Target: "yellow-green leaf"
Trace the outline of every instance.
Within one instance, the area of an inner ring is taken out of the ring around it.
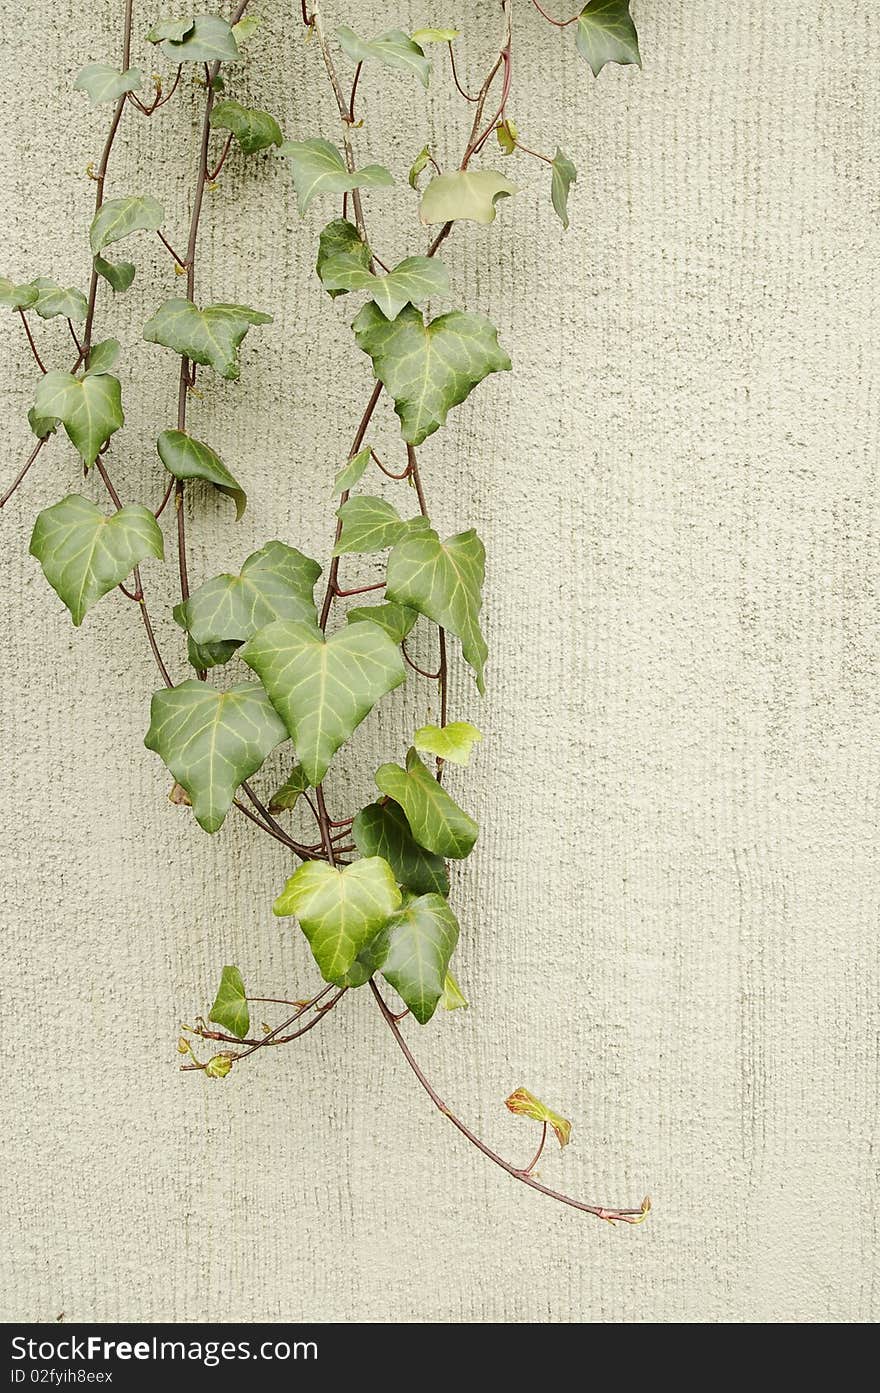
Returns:
[[[215,999],[209,1014],[209,1019],[240,1039],[247,1035],[250,1025],[250,1014],[243,981],[240,971],[236,966],[225,966],[222,970],[221,979]]]
[[[376,935],[401,903],[401,894],[389,864],[379,857],[369,857],[342,869],[333,867],[324,862],[308,862],[300,866],[288,880],[272,909],[277,916],[296,916],[312,950],[316,962],[325,980],[335,982],[345,977],[358,955]]]
[[[451,971],[447,971],[445,979],[441,1004],[444,1009],[448,1011],[459,1009],[467,1009],[469,1004],[462,992],[457,980]]]
[[[451,797],[448,793],[432,776],[414,749],[409,749],[405,769],[393,763],[384,764],[376,771],[375,780],[378,789],[400,805],[404,812],[413,836],[420,845],[444,858],[462,859],[468,855],[476,842],[479,830],[478,825]]]
[[[561,1147],[567,1146],[570,1138],[572,1123],[548,1107],[524,1087],[518,1087],[505,1101],[506,1107],[514,1114],[525,1116],[546,1124],[552,1128]]]
[[[418,750],[461,765],[468,765],[473,745],[482,739],[481,732],[469,722],[462,721],[451,723],[443,727],[432,725],[423,726],[416,731],[412,741]]]
[[[489,169],[474,170],[458,170],[435,176],[427,186],[422,197],[419,215],[422,223],[427,225],[459,220],[470,220],[485,225],[492,223],[496,215],[496,205],[499,199],[518,193],[518,187],[497,171]]]

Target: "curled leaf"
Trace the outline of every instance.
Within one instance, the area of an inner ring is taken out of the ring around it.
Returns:
[[[505,1105],[512,1113],[534,1119],[551,1127],[554,1132],[561,1148],[569,1143],[571,1132],[571,1123],[542,1102],[526,1088],[519,1086],[505,1101]]]

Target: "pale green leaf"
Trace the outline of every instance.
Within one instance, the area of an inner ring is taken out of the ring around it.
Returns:
[[[424,87],[428,87],[432,65],[417,42],[398,29],[389,30],[368,41],[363,40],[349,28],[343,26],[337,30],[337,37],[344,52],[355,63],[377,61],[390,68],[414,74]]]
[[[26,309],[34,305],[39,297],[39,289],[33,284],[18,284],[5,277],[0,277],[0,306],[12,309]]]
[[[157,450],[164,466],[176,479],[183,480],[201,479],[208,482],[235,502],[237,521],[244,513],[247,501],[245,492],[215,452],[206,443],[195,440],[185,432],[177,430],[164,430],[157,439]]]
[[[397,604],[386,603],[376,606],[359,606],[349,610],[346,616],[348,624],[365,621],[376,624],[386,632],[395,644],[400,644],[413,628],[419,616],[415,610]]]
[[[378,788],[402,807],[413,836],[420,845],[442,857],[460,859],[468,855],[476,842],[479,830],[477,823],[457,805],[448,793],[432,776],[413,748],[407,753],[406,770],[393,763],[383,764],[376,772],[375,781]]]
[[[352,827],[352,837],[362,857],[381,856],[389,863],[399,884],[415,894],[437,893],[444,896],[449,894],[449,879],[443,858],[421,847],[413,837],[404,812],[397,803],[388,799],[368,805],[357,814]]]
[[[447,971],[445,979],[441,1004],[444,1009],[448,1011],[459,1009],[468,1009],[469,1003],[463,994],[455,976],[451,971]]]
[[[415,609],[460,639],[465,659],[475,671],[479,691],[484,692],[484,667],[488,651],[479,623],[486,551],[473,528],[441,542],[434,529],[408,535],[393,548],[388,561],[386,595],[389,600]]]
[[[241,1039],[247,1035],[250,1025],[250,1014],[243,981],[240,971],[236,966],[225,966],[222,970],[221,979],[215,999],[209,1014],[209,1020],[219,1025],[229,1033]]]
[[[38,296],[31,306],[41,318],[46,319],[63,316],[74,321],[85,320],[87,313],[88,303],[85,295],[75,287],[62,288],[52,278],[38,277],[31,284],[38,290]]]
[[[426,725],[417,730],[413,738],[413,744],[418,750],[461,765],[468,765],[473,745],[482,739],[482,733],[469,722],[459,721],[440,727],[433,725]]]
[[[426,323],[420,311],[408,305],[390,322],[373,303],[366,303],[359,312],[352,325],[359,347],[372,358],[374,373],[391,394],[405,440],[416,446],[445,423],[449,409],[462,402],[489,373],[510,370],[510,359],[498,344],[497,331],[484,315],[453,311]]]
[[[286,731],[261,687],[253,683],[241,683],[223,692],[193,678],[176,687],[155,692],[151,703],[151,724],[145,739],[146,747],[158,753],[177,781],[189,794],[197,821],[209,834],[217,831],[224,821],[240,784],[257,771],[273,748],[286,739]]]
[[[371,260],[370,249],[360,236],[356,227],[346,219],[335,219],[325,226],[319,236],[319,247],[316,264],[316,271],[332,299],[347,292],[343,289],[329,289],[324,281],[324,269],[328,262],[339,256],[343,256],[352,261],[364,271],[369,272]]]
[[[354,624],[327,639],[314,625],[279,620],[259,630],[240,651],[240,658],[256,672],[287,727],[298,758],[313,786],[321,782],[333,757],[380,698],[405,681],[406,674],[401,654],[387,634],[375,624]]]
[[[296,916],[312,950],[316,962],[325,980],[337,982],[346,975],[360,952],[372,940],[401,902],[401,894],[389,865],[381,857],[369,857],[342,869],[334,868],[323,862],[308,862],[300,866],[289,879],[272,908],[278,916]]]
[[[209,119],[212,127],[231,131],[244,154],[253,154],[274,145],[279,146],[283,143],[283,132],[274,117],[262,110],[245,107],[235,100],[229,99],[217,103],[213,108]]]
[[[218,1053],[211,1058],[204,1067],[206,1077],[214,1079],[221,1079],[227,1077],[233,1068],[235,1057],[227,1053]]]
[[[112,434],[124,424],[120,384],[117,378],[106,373],[95,374],[78,378],[67,372],[52,370],[41,376],[35,391],[34,408],[38,417],[61,421],[69,438],[80,454],[87,467],[91,465]]]
[[[167,39],[179,42],[193,30],[194,20],[190,19],[167,20],[159,21],[150,29],[146,36],[148,42],[155,44]]]
[[[37,517],[30,543],[30,552],[40,563],[47,580],[70,611],[74,625],[79,626],[88,610],[100,599],[128,576],[132,569],[149,556],[162,560],[164,555],[162,533],[151,511],[142,505],[127,505],[113,514],[104,514],[89,500],[74,493],[42,511]]]
[[[273,815],[292,810],[296,805],[300,796],[310,787],[309,781],[304,771],[300,765],[296,764],[289,775],[271,796],[268,807],[269,811]]]
[[[225,379],[235,380],[240,374],[238,350],[250,326],[271,323],[272,316],[245,306],[233,304],[211,304],[200,311],[190,299],[175,297],[164,302],[144,328],[143,338],[169,348],[203,366],[210,366]]]
[[[357,484],[363,475],[369,463],[372,451],[370,446],[366,446],[350,459],[335,476],[333,490],[335,494],[347,493]]]
[[[91,63],[81,69],[73,85],[75,89],[87,92],[93,105],[105,102],[115,101],[126,93],[139,90],[142,86],[143,76],[140,69],[134,68],[123,72],[109,64]]]
[[[323,138],[314,138],[303,141],[284,141],[278,153],[290,160],[300,213],[304,215],[313,198],[320,194],[349,192],[355,189],[392,186],[395,180],[386,168],[376,165],[369,165],[350,173],[338,148]]]
[[[561,1148],[568,1144],[571,1132],[571,1123],[544,1104],[527,1089],[519,1087],[505,1100],[506,1107],[514,1114],[525,1116],[546,1124],[553,1129]]]
[[[450,292],[448,274],[444,265],[435,258],[416,256],[406,258],[385,275],[376,275],[365,269],[358,254],[342,253],[325,259],[320,272],[324,286],[329,292],[350,291],[366,291],[388,320],[394,320],[407,304],[421,305],[431,298],[448,296]]]
[[[381,498],[368,496],[359,496],[350,499],[339,507],[336,514],[342,523],[342,531],[333,551],[333,556],[348,554],[365,554],[377,552],[392,546],[406,536],[423,531],[429,527],[428,520],[421,516],[406,520],[402,519],[393,505]]]
[[[413,41],[419,44],[451,42],[460,35],[460,31],[452,28],[429,28],[416,29],[412,35]]]
[[[239,47],[248,40],[259,27],[262,21],[260,17],[255,15],[247,15],[232,25],[232,33]]]
[[[193,62],[204,63],[237,61],[241,57],[231,25],[224,19],[215,15],[203,15],[191,20],[160,22],[146,36],[151,43],[161,43],[161,52],[174,63]]]
[[[516,151],[518,136],[518,130],[514,122],[509,118],[499,123],[496,129],[496,138],[504,156],[510,156]]]
[[[430,1020],[443,994],[446,972],[459,937],[459,924],[443,895],[432,893],[416,897],[407,895],[400,909],[395,912],[361,955],[365,966],[373,972],[378,971],[398,993],[417,1021],[423,1025]]]
[[[497,200],[518,193],[518,187],[497,171],[489,169],[458,170],[435,176],[427,186],[421,200],[419,215],[423,224],[444,223],[448,221],[469,220],[486,225],[495,220]]]
[[[121,349],[118,340],[110,338],[93,345],[86,356],[85,376],[110,372],[115,367]]]
[[[641,65],[637,33],[629,11],[629,0],[590,0],[578,17],[575,36],[577,49],[590,65],[594,76],[598,75],[607,62]]]
[[[89,236],[92,253],[97,256],[109,245],[125,238],[139,230],[156,231],[164,221],[164,211],[161,204],[151,195],[138,195],[110,199],[104,202],[92,221]]]
[[[575,165],[558,146],[552,163],[551,186],[551,198],[553,206],[565,230],[569,225],[568,206],[568,198],[571,185],[577,180],[577,171]]]
[[[122,293],[130,287],[135,275],[136,269],[133,263],[122,261],[114,263],[109,261],[101,256],[96,256],[93,263],[96,271],[108,282],[115,293]]]
[[[426,144],[416,157],[409,171],[408,178],[409,185],[414,189],[418,188],[419,177],[427,166],[431,158],[430,148]]]

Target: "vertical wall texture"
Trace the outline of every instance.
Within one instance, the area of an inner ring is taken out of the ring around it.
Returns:
[[[516,369],[481,386],[422,454],[440,530],[477,525],[490,550],[487,621],[492,657],[486,705],[461,675],[453,707],[487,732],[474,767],[453,785],[484,826],[476,856],[456,878],[460,976],[473,1007],[410,1033],[437,1085],[498,1146],[525,1159],[533,1136],[500,1102],[524,1083],[575,1120],[573,1145],[541,1166],[544,1178],[587,1198],[656,1204],[643,1229],[611,1229],[522,1190],[469,1150],[420,1095],[364,992],[298,1046],[256,1058],[223,1085],[176,1073],[176,1023],[207,1007],[222,963],[234,962],[269,995],[304,990],[315,977],[304,942],[269,907],[290,866],[282,849],[236,821],[211,840],[167,800],[168,776],[141,743],[155,677],[132,606],[110,596],[76,632],[26,550],[35,512],[81,483],[71,447],[54,441],[3,516],[4,948],[3,1317],[38,1318],[653,1321],[865,1321],[880,1314],[876,1276],[878,816],[878,318],[876,256],[879,17],[864,3],[636,1],[645,67],[591,75],[570,42],[517,0],[513,118],[536,149],[562,144],[580,168],[567,235],[552,215],[543,166],[516,160],[521,190],[490,229],[462,225],[444,250],[457,301],[491,315]],[[249,336],[239,384],[204,378],[192,420],[249,488],[252,506],[236,527],[225,500],[198,499],[189,515],[195,579],[232,566],[273,535],[326,557],[332,504],[329,487],[369,388],[369,369],[350,339],[351,304],[326,300],[312,272],[316,233],[335,210],[325,199],[300,222],[283,162],[233,160],[205,215],[199,295],[272,309],[275,324]],[[120,2],[1,3],[5,73],[0,87],[6,274],[84,283],[92,187],[83,170],[99,153],[108,114],[69,89],[83,62],[116,59]],[[172,422],[177,359],[139,340],[144,318],[179,285],[157,241],[131,242],[139,274],[130,294],[100,303],[99,331],[121,338],[128,424],[110,452],[125,497],[159,498],[155,434]],[[368,200],[376,244],[386,261],[421,248],[404,171],[427,139],[446,163],[461,149],[468,116],[442,75],[428,98],[404,77],[368,75],[358,151],[393,165],[401,187]],[[292,0],[265,0],[249,63],[229,89],[274,111],[291,137],[337,130],[315,51],[301,41]],[[126,119],[107,192],[157,194],[180,243],[195,165],[196,97],[188,90],[151,123]],[[327,24],[460,23],[462,67],[472,83],[492,50],[495,4],[328,4]],[[367,796],[376,762],[400,756],[400,719],[428,717],[430,693],[416,685],[370,720],[335,778],[338,807]],[[25,454],[33,366],[11,316],[3,340],[4,484]],[[182,674],[180,637],[168,618],[175,567],[146,566],[162,636]],[[58,321],[38,328],[52,362],[70,358]],[[153,62],[142,36],[156,14],[139,0],[135,63]],[[386,410],[373,441],[393,453],[397,427]]]

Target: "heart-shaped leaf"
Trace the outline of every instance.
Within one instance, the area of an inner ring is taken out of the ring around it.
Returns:
[[[410,534],[424,532],[429,526],[427,519],[418,515],[410,520],[402,519],[395,508],[381,497],[359,496],[350,499],[339,507],[336,514],[342,523],[342,530],[338,542],[334,545],[333,555],[375,553],[389,547]]]
[[[383,764],[376,772],[375,781],[378,788],[402,807],[415,840],[422,846],[445,858],[462,859],[468,855],[476,842],[479,830],[477,823],[459,807],[447,792],[432,776],[413,748],[407,753],[406,770],[393,763]]]
[[[234,501],[236,508],[236,520],[240,519],[245,510],[247,500],[245,492],[214,451],[206,444],[190,437],[185,431],[167,430],[161,433],[157,441],[157,450],[164,466],[176,479],[183,480],[201,479],[207,481]]]
[[[85,295],[74,287],[63,288],[51,278],[40,277],[32,282],[33,287],[37,289],[38,295],[32,306],[35,311],[41,318],[46,319],[63,316],[74,321],[85,320],[87,312],[88,303]]]
[[[312,785],[320,783],[333,757],[380,698],[404,681],[406,674],[401,654],[387,634],[374,624],[354,624],[326,639],[317,628],[307,624],[279,621],[260,629],[241,651],[239,656],[257,673],[287,727],[298,757]]]
[[[443,541],[432,528],[407,536],[393,548],[388,560],[386,594],[389,600],[415,609],[460,639],[464,658],[474,670],[480,692],[484,692],[484,668],[488,650],[479,623],[485,565],[485,549],[473,528]]]
[[[459,927],[456,917],[441,894],[432,893],[419,896],[407,896],[402,904],[363,952],[362,959],[371,972],[379,971],[400,996],[416,1020],[423,1025],[430,1020],[443,994],[447,968],[459,938]]]
[[[231,25],[223,18],[213,15],[204,15],[191,20],[159,22],[146,37],[153,43],[160,43],[163,54],[173,62],[179,64],[185,62],[210,63],[217,61],[226,63],[236,61],[241,57]]]
[[[39,296],[39,289],[32,283],[18,284],[5,277],[0,277],[0,306],[14,310],[28,308],[34,305]]]
[[[355,189],[392,186],[395,181],[387,169],[378,165],[369,165],[350,173],[338,148],[324,138],[315,138],[303,141],[284,141],[278,153],[290,159],[300,214],[304,215],[313,198],[320,194],[349,192]]]
[[[423,726],[414,733],[413,744],[418,750],[461,765],[468,765],[473,745],[482,739],[482,733],[469,722],[460,721],[451,723],[443,727],[432,725]]]
[[[87,91],[93,105],[105,102],[115,101],[126,93],[139,90],[142,86],[143,76],[140,69],[134,68],[123,72],[109,64],[91,63],[81,69],[73,85],[75,89]]]
[[[309,943],[316,962],[325,980],[335,982],[345,977],[360,952],[370,942],[401,903],[401,894],[389,865],[381,857],[372,857],[355,862],[342,870],[321,862],[306,862],[289,878],[272,909],[277,916],[295,915]]]
[[[110,372],[115,367],[121,349],[118,340],[110,338],[92,345],[87,354],[85,372],[86,376]]]
[[[365,268],[358,253],[341,253],[326,258],[319,268],[322,281],[328,292],[366,291],[388,320],[394,320],[406,304],[421,305],[431,298],[448,296],[450,292],[448,274],[444,265],[435,258],[416,256],[406,258],[384,276],[375,275]]]
[[[561,1147],[566,1146],[570,1140],[571,1128],[570,1122],[544,1104],[527,1089],[519,1087],[505,1100],[506,1107],[514,1114],[525,1116],[546,1124],[552,1128]]]
[[[243,981],[240,971],[236,966],[225,966],[222,971],[220,984],[208,1018],[241,1040],[247,1035],[250,1025],[250,1014]]]
[[[122,293],[130,287],[135,275],[136,269],[133,263],[122,261],[114,263],[109,261],[101,256],[95,256],[93,262],[95,270],[109,283],[114,293]]]
[[[203,366],[210,366],[223,377],[232,381],[240,376],[238,350],[250,326],[272,323],[272,316],[241,305],[231,304],[210,305],[201,310],[189,299],[176,297],[166,301],[144,327],[143,338],[169,348]]]
[[[162,205],[151,195],[138,195],[110,199],[104,202],[92,221],[89,234],[90,245],[93,255],[97,256],[108,246],[127,237],[138,230],[156,231],[161,226],[165,216]]]
[[[230,130],[245,154],[253,154],[274,145],[279,146],[283,143],[283,134],[277,121],[268,113],[258,109],[245,107],[235,100],[228,99],[215,104],[209,117],[211,127]]]
[[[164,559],[163,535],[152,512],[142,505],[127,505],[112,515],[103,514],[90,500],[74,493],[42,511],[37,517],[30,542],[30,552],[40,563],[49,583],[70,611],[74,625],[79,626],[90,608],[130,574],[133,568],[149,556]]]
[[[348,624],[366,621],[375,624],[384,630],[395,644],[400,644],[413,628],[419,616],[415,610],[394,603],[386,603],[378,606],[359,606],[349,610],[346,616]]]
[[[158,753],[179,784],[188,792],[197,821],[208,833],[215,833],[224,821],[240,784],[259,769],[270,752],[287,737],[284,727],[259,684],[243,683],[221,692],[193,678],[173,688],[157,691],[152,698],[150,727],[145,738],[146,747]]]
[[[577,49],[590,65],[595,77],[608,62],[641,65],[637,33],[629,11],[629,0],[590,0],[579,15],[575,35]]]
[[[404,813],[398,804],[389,800],[369,804],[356,815],[352,828],[352,838],[362,856],[381,856],[389,863],[399,884],[415,894],[437,893],[444,896],[449,894],[449,879],[443,858],[421,847],[414,839]]]
[[[577,180],[577,171],[575,165],[558,146],[552,163],[551,184],[551,199],[553,206],[565,230],[569,225],[568,208],[568,197],[571,185]]]
[[[324,272],[327,263],[341,257],[349,264],[355,265],[365,272],[370,272],[371,256],[370,249],[361,237],[355,225],[345,219],[335,219],[326,225],[319,235],[319,246],[316,264],[316,271],[332,299],[348,292],[344,289],[329,289],[324,280]]]
[[[426,225],[459,220],[470,220],[485,225],[495,221],[497,200],[518,193],[518,187],[499,172],[489,169],[459,170],[435,176],[427,186],[421,200],[419,214],[421,222]]]
[[[120,384],[117,378],[107,373],[93,374],[78,378],[67,372],[52,370],[42,376],[35,391],[34,408],[38,417],[61,421],[69,438],[80,454],[87,468],[91,465],[112,434],[124,424]]]
[[[337,30],[337,37],[344,52],[355,63],[377,61],[390,68],[404,71],[416,75],[424,87],[428,87],[432,65],[431,60],[427,58],[419,44],[399,29],[388,30],[366,42],[349,28],[342,27]]]

